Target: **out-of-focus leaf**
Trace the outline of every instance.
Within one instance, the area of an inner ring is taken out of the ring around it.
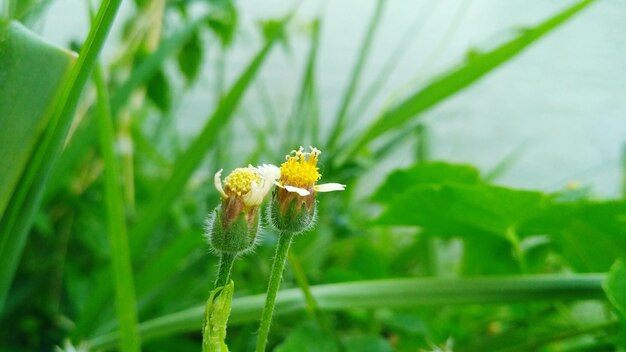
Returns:
[[[299,326],[292,331],[283,343],[282,343],[273,350],[276,352],[327,352],[338,351],[338,349],[331,337],[325,334],[316,325],[305,323]]]
[[[147,84],[147,96],[162,112],[166,112],[170,110],[171,106],[171,95],[169,83],[167,78],[163,70],[158,70],[152,77]]]
[[[603,272],[608,270],[615,260],[623,256],[626,251],[626,202],[622,201],[596,202],[584,201],[572,203],[557,203],[545,209],[542,213],[519,228],[518,233],[522,236],[533,234],[547,234],[554,240],[564,259],[578,271],[589,272]]]
[[[481,304],[510,302],[527,302],[537,300],[551,300],[560,301],[578,299],[596,299],[604,297],[601,285],[604,275],[600,274],[574,274],[570,275],[537,275],[509,277],[464,279],[390,279],[312,286],[312,292],[322,310],[340,310],[360,308],[395,308],[460,304]],[[183,332],[198,331],[204,312],[204,306],[199,306],[153,319],[139,324],[143,341]],[[234,298],[229,326],[257,320],[264,306],[265,294]],[[300,289],[281,290],[278,294],[275,307],[275,317],[303,310],[306,304]],[[118,339],[117,332],[95,337],[88,342],[93,349],[101,349],[113,346]]]
[[[347,352],[389,352],[393,351],[393,349],[389,342],[385,339],[379,336],[373,335],[367,335],[365,336],[353,337],[346,340],[345,344],[345,348]]]
[[[406,190],[388,203],[386,208],[376,222],[377,224],[418,226],[436,232],[441,235],[454,236],[459,236],[472,230],[487,232],[505,237],[509,228],[516,226],[540,212],[546,205],[548,197],[539,192],[523,191],[481,184],[472,185],[454,184],[417,186]]]
[[[59,85],[75,58],[74,54],[46,43],[17,22],[12,22],[6,29],[6,33],[0,33],[0,219],[23,171],[49,120],[54,101],[59,96]]]
[[[276,20],[272,19],[272,20],[261,21],[259,24],[261,29],[262,34],[266,41],[272,38],[276,38],[276,40],[282,44],[287,48],[289,47],[288,38],[282,20]]]
[[[450,183],[471,184],[480,183],[479,171],[470,165],[457,165],[440,162],[429,162],[427,163],[419,163],[408,169],[394,171],[372,197],[374,201],[385,202],[413,187],[421,185]]]
[[[626,267],[621,259],[614,263],[610,271],[603,284],[603,288],[609,300],[625,321],[626,319]]]
[[[217,35],[223,47],[229,46],[232,42],[238,21],[238,13],[232,1],[222,1],[217,3],[211,12],[206,21],[207,26]]]
[[[178,66],[189,84],[197,78],[200,71],[203,56],[202,45],[199,34],[197,30],[186,42],[178,56]]]

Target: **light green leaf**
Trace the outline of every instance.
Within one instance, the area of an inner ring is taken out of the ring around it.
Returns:
[[[54,102],[60,93],[59,86],[75,59],[75,54],[47,43],[19,23],[11,22],[0,39],[0,183],[0,218],[30,158],[32,153],[49,121]]]
[[[596,299],[604,297],[601,285],[604,275],[598,274],[540,275],[509,277],[465,279],[388,279],[313,286],[311,290],[321,310],[340,310],[362,308],[397,308],[459,304],[477,304],[523,302],[553,300],[559,301],[579,299]],[[203,316],[204,306],[199,306],[141,323],[140,328],[143,342],[149,340],[178,333],[197,331]],[[265,301],[265,295],[256,295],[233,299],[232,312],[228,322],[230,326],[258,320]],[[291,289],[278,292],[274,315],[276,317],[305,309],[306,303],[300,289]],[[118,333],[110,333],[90,339],[89,344],[94,349],[106,348],[114,345],[118,338]]]
[[[609,300],[613,306],[619,313],[623,319],[626,319],[626,266],[623,260],[616,261],[612,267],[602,286]]]
[[[234,283],[232,280],[225,286],[216,288],[212,291],[207,301],[206,305],[203,330],[203,352],[228,352],[228,348],[225,342],[228,320],[231,310],[231,306],[234,290]]]

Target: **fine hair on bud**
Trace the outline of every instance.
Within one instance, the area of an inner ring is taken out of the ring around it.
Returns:
[[[285,207],[281,208],[281,204],[277,201],[272,201],[267,208],[267,217],[272,227],[279,233],[301,234],[313,228],[317,218],[317,201],[313,202],[312,206],[308,207],[304,207],[296,201],[292,201]]]
[[[238,256],[254,250],[255,247],[259,240],[258,236],[261,225],[259,219],[259,212],[255,211],[251,217],[243,211],[225,223],[221,203],[211,212],[207,218],[205,226],[205,237],[209,244],[211,249],[215,254],[226,253]]]

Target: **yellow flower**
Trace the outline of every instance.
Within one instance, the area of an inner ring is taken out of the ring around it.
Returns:
[[[295,234],[304,232],[313,226],[317,215],[315,196],[316,192],[326,192],[344,190],[346,186],[338,183],[314,184],[322,177],[317,166],[318,158],[321,153],[318,149],[310,146],[310,152],[304,152],[302,147],[286,156],[286,161],[280,165],[280,178],[275,184],[279,187],[275,189],[268,211],[270,222],[279,233]]]
[[[321,153],[321,151],[314,147],[310,147],[311,152],[305,152],[301,146],[298,150],[293,150],[290,154],[286,156],[286,161],[280,165],[280,179],[276,183],[279,187],[283,188],[289,192],[297,193],[301,196],[307,196],[312,193],[317,192],[327,192],[345,190],[345,185],[337,183],[331,183],[316,185],[314,184],[322,177],[317,166],[318,158]]]

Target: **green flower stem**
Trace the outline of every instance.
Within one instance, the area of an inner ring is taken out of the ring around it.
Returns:
[[[230,276],[236,255],[229,253],[221,252],[220,258],[217,277],[214,288],[219,288],[217,287],[225,286],[229,281]]]
[[[279,240],[274,259],[266,298],[260,325],[256,348],[256,352],[264,352],[267,344],[267,341],[271,324],[277,292],[279,288],[286,260],[293,237],[293,233],[281,233],[279,236]]]

